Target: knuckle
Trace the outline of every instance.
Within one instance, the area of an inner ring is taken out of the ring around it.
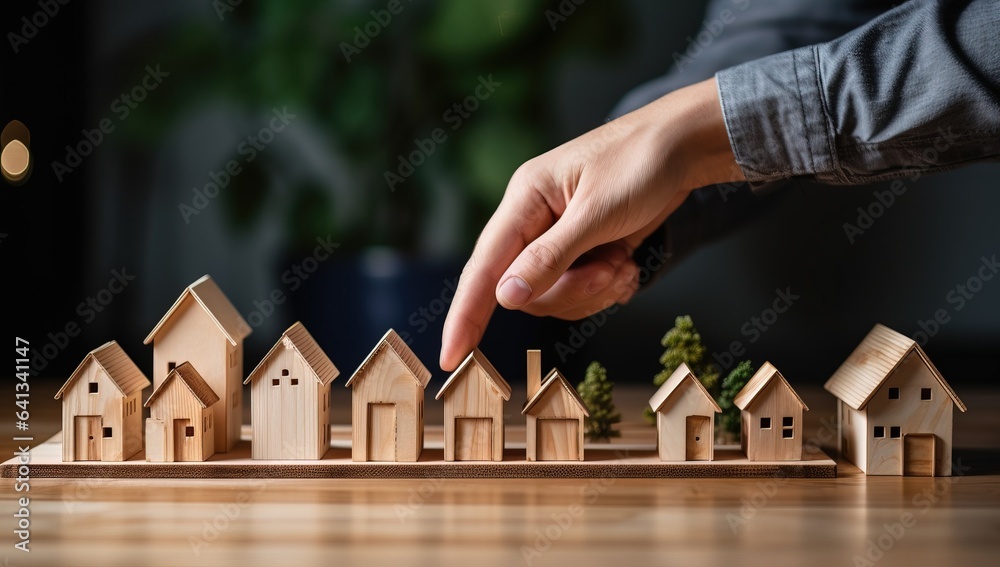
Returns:
[[[556,243],[545,241],[536,241],[525,250],[528,255],[529,263],[547,275],[558,275],[562,273],[562,263],[561,261],[564,256],[562,251]]]

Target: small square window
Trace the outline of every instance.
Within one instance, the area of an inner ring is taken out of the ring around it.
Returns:
[[[177,367],[176,362],[167,362],[167,371],[168,373],[172,371]]]
[[[297,378],[291,378],[290,381],[291,385],[294,386],[298,385],[299,381]]]
[[[106,438],[112,438],[113,436],[113,432],[112,427],[103,427],[103,437]]]
[[[283,376],[289,376],[289,370],[287,369],[282,369],[281,374]]]
[[[901,434],[901,430],[900,426],[891,426],[890,429],[890,438],[896,439],[900,438]]]
[[[782,426],[785,427],[792,427],[793,425],[793,417],[787,416],[786,416],[782,418]]]
[[[97,382],[91,382],[88,384],[89,392],[89,393],[93,394],[97,394],[99,390],[98,391],[99,386]]]
[[[278,378],[273,378],[272,381],[272,386],[279,386],[280,384],[280,379]]]
[[[888,399],[894,400],[898,400],[900,397],[899,387],[890,387],[888,390]]]
[[[884,438],[885,436],[884,426],[874,426],[873,430],[873,434],[874,438]]]
[[[185,436],[188,437],[192,437],[195,435],[194,428],[193,426],[186,426],[185,429]]]
[[[932,399],[931,388],[921,388],[920,393],[920,399],[923,401],[928,401]]]
[[[761,417],[760,420],[760,429],[770,429],[771,427],[771,418],[769,417]]]
[[[793,429],[789,428],[787,428],[782,430],[782,437],[786,439],[790,439],[793,438]]]

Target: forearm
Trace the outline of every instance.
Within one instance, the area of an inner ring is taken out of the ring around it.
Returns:
[[[758,184],[797,176],[831,184],[857,184],[920,172],[927,173],[1000,156],[1000,40],[1000,4],[992,0],[967,1],[913,0],[833,42],[783,53],[719,72],[717,78],[726,124],[735,158],[748,180]]]

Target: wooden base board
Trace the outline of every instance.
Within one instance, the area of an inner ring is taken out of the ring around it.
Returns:
[[[443,447],[438,443],[428,443],[417,462],[403,463],[377,462],[352,462],[350,444],[336,440],[321,460],[302,460],[264,461],[251,459],[250,442],[245,438],[230,452],[215,455],[205,462],[163,463],[146,463],[143,452],[125,462],[61,462],[61,433],[31,450],[30,477],[35,478],[306,478],[634,478],[761,478],[776,477],[799,478],[836,478],[837,464],[822,452],[809,455],[802,461],[774,462],[749,462],[736,446],[716,446],[714,461],[660,462],[654,447],[642,444],[594,444],[585,446],[585,461],[547,462],[526,462],[524,447],[507,447],[502,462],[447,462],[443,460]],[[18,462],[12,459],[0,465],[0,478],[18,477]]]

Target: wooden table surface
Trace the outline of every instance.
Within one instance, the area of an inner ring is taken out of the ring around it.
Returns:
[[[956,416],[955,455],[964,473],[950,478],[865,477],[852,465],[840,461],[837,480],[788,479],[748,480],[729,479],[417,480],[78,480],[32,479],[29,492],[14,492],[14,481],[3,480],[2,566],[59,565],[474,565],[846,565],[994,565],[1000,554],[1000,393],[968,390],[956,385],[970,412]],[[58,404],[48,402],[59,384],[35,383],[30,430],[39,441],[59,431]],[[635,420],[649,389],[620,387],[615,397],[628,422],[623,424],[628,442],[652,441],[654,432]],[[807,405],[806,435],[823,436],[835,413],[833,399],[818,388],[800,388]],[[16,498],[30,496],[30,554],[14,549]],[[12,423],[3,423],[0,439],[3,455],[12,455]],[[334,421],[348,420],[346,393],[335,395]],[[428,403],[427,424],[441,423],[439,403]],[[515,393],[511,400],[523,400],[523,391]]]

